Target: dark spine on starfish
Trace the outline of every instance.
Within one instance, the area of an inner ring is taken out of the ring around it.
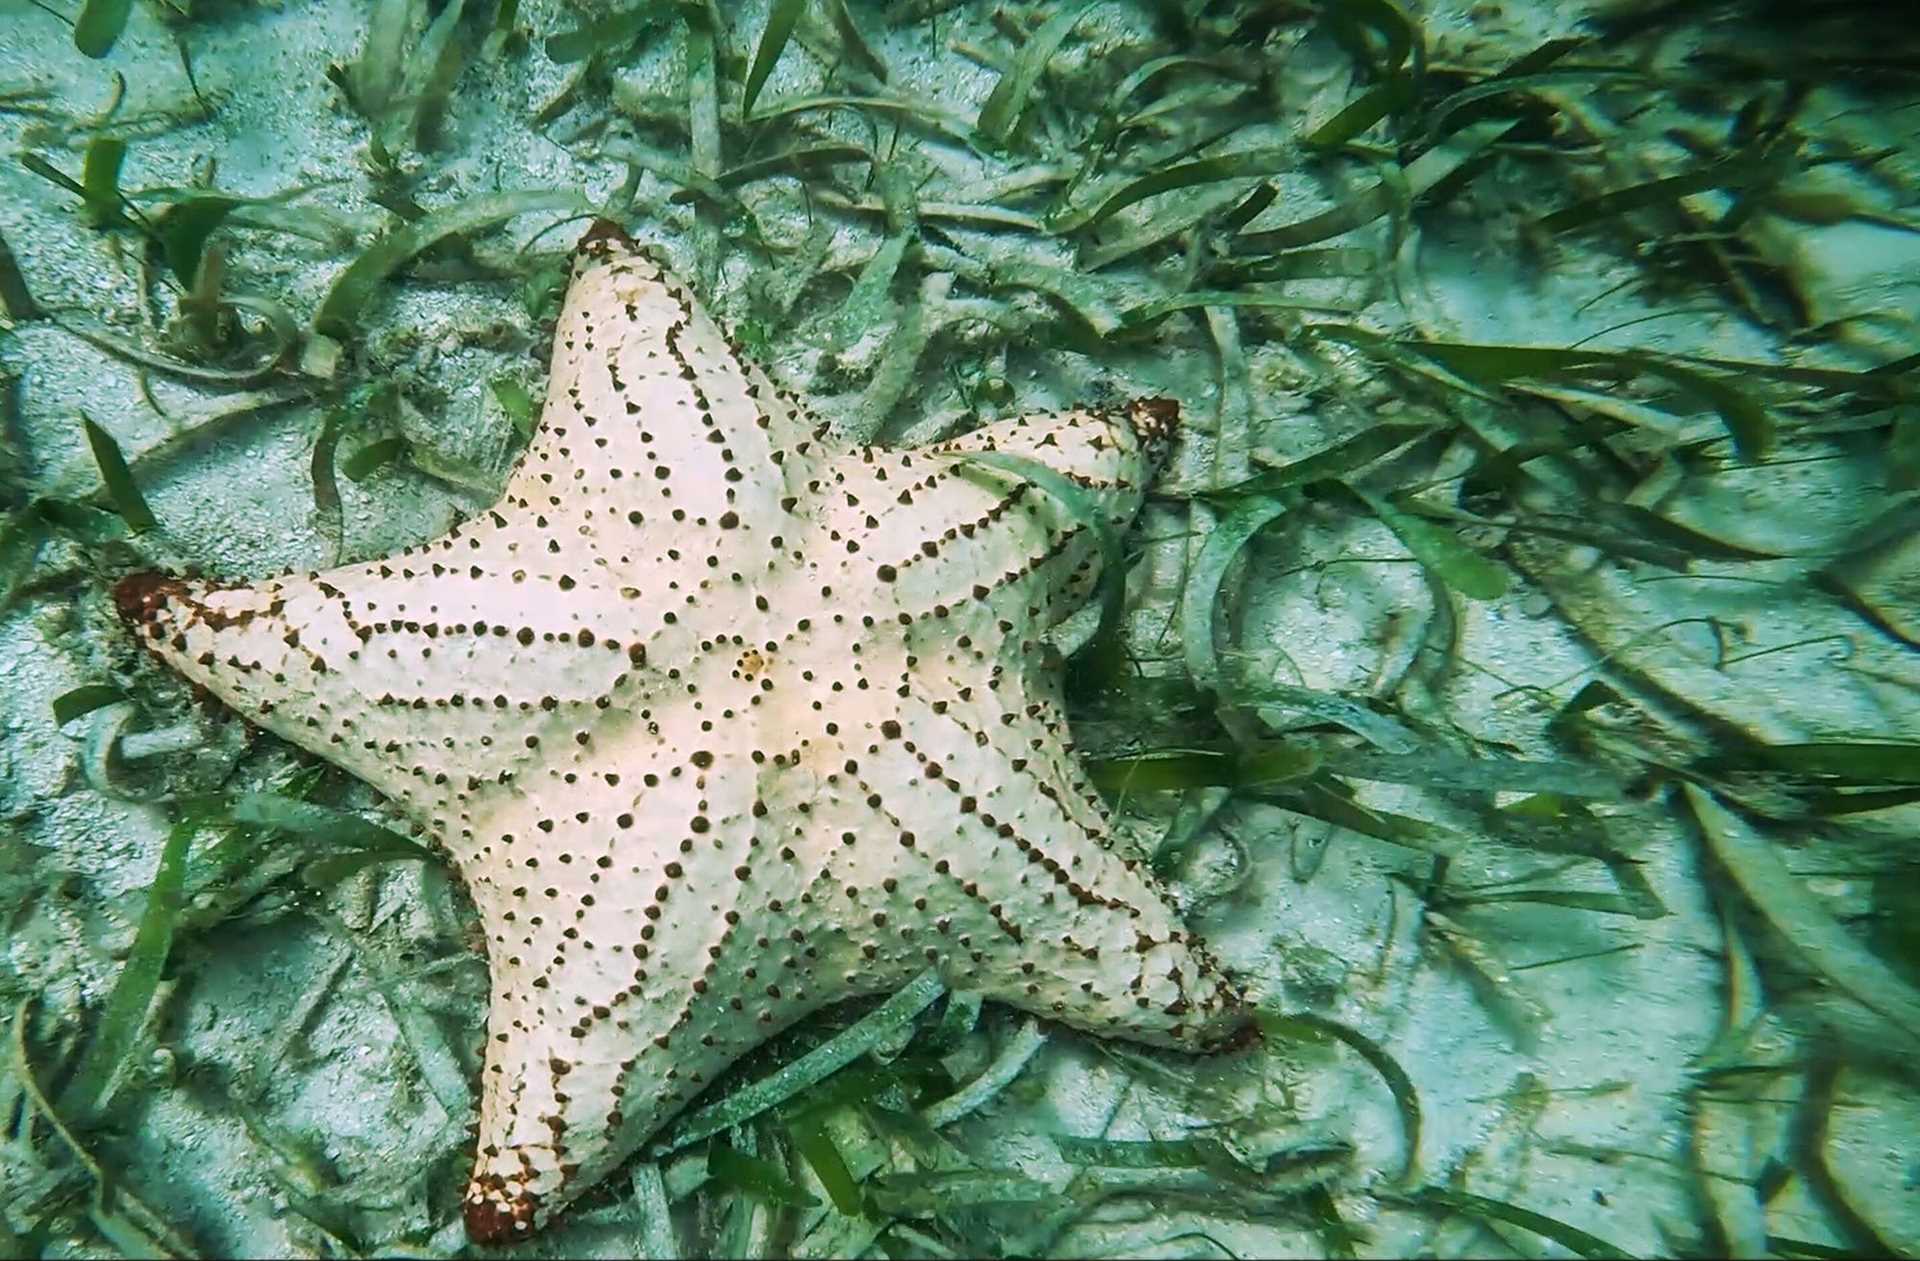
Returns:
[[[1128,406],[1128,419],[1146,449],[1150,463],[1157,466],[1178,433],[1180,425],[1180,413],[1177,401],[1164,397],[1134,399]]]
[[[640,247],[618,223],[605,218],[596,218],[575,245],[575,254],[588,253],[602,256],[613,253],[639,253]]]
[[[539,1207],[539,1198],[531,1192],[521,1191],[509,1204],[470,1193],[463,1201],[462,1214],[468,1239],[473,1243],[485,1246],[509,1244],[525,1238],[531,1233]]]

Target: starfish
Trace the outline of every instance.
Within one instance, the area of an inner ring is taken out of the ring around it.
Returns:
[[[893,990],[932,965],[946,982],[1084,1030],[1193,1051],[1220,1048],[1244,1027],[1242,1001],[1145,869],[1118,848],[1103,803],[1073,758],[1041,633],[1084,600],[1100,562],[1090,528],[1031,480],[966,457],[1005,451],[1057,470],[1123,527],[1134,515],[1179,414],[1167,399],[1011,419],[923,449],[843,444],[740,354],[682,286],[608,222],[583,236],[558,326],[542,424],[496,505],[435,540],[381,560],[249,583],[135,574],[115,590],[120,612],[164,663],[260,726],[366,780],[443,846],[470,890],[483,927],[491,981],[476,1160],[462,1207],[469,1237],[485,1244],[525,1237],[619,1164],[740,1055],[810,1012],[849,997]]]

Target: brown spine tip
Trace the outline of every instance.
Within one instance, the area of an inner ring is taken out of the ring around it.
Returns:
[[[590,252],[605,256],[614,253],[636,253],[639,249],[638,245],[618,223],[604,218],[596,218],[579,240],[575,248],[575,253]]]
[[[1164,397],[1134,399],[1128,406],[1127,412],[1129,421],[1141,439],[1153,452],[1156,457],[1171,443],[1180,426],[1180,410],[1177,401]]]
[[[531,1192],[522,1191],[509,1205],[477,1189],[470,1190],[463,1202],[462,1213],[467,1236],[471,1242],[481,1245],[497,1245],[510,1243],[527,1238],[532,1232],[532,1223],[539,1201]]]
[[[1202,1047],[1203,1053],[1214,1055],[1229,1056],[1265,1043],[1265,1036],[1250,1010],[1236,999],[1225,1025],[1213,1034]]]
[[[147,622],[172,599],[184,593],[184,585],[179,579],[155,572],[142,572],[123,577],[114,587],[112,593],[115,606],[121,618],[129,624],[137,626]]]

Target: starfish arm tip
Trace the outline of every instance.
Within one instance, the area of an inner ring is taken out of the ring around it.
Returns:
[[[574,253],[607,254],[618,252],[637,253],[641,248],[619,223],[607,218],[597,217],[592,222],[576,244]]]
[[[478,1245],[501,1245],[523,1238],[531,1233],[538,1208],[538,1198],[524,1191],[510,1201],[504,1198],[504,1189],[489,1189],[476,1182],[469,1187],[462,1205],[462,1214],[468,1239]]]
[[[1157,462],[1179,432],[1181,421],[1180,407],[1176,400],[1162,396],[1132,399],[1127,408],[1127,419],[1149,452],[1151,461]]]
[[[149,620],[153,614],[181,591],[183,586],[180,579],[156,572],[146,571],[130,574],[120,579],[112,588],[112,597],[117,612],[124,622],[135,627]]]

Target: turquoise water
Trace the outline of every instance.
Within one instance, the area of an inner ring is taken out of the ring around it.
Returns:
[[[1261,3],[583,5],[343,1],[155,4],[13,4],[0,27],[0,316],[0,913],[9,1040],[0,1075],[0,1252],[9,1255],[442,1255],[476,1251],[463,1216],[490,1008],[487,931],[446,851],[364,781],[244,721],[138,647],[123,579],[150,570],[249,581],[389,557],[491,510],[538,430],[570,250],[597,216],[651,248],[780,387],[800,392],[840,443],[910,448],[1046,409],[1173,399],[1180,430],[1138,513],[1102,545],[1074,484],[1015,466],[1087,558],[1073,616],[1019,658],[1037,680],[1061,679],[1075,757],[1104,799],[1114,848],[1153,875],[1243,999],[1251,1033],[1202,1056],[1092,1034],[966,988],[956,950],[893,999],[836,1003],[751,1051],[515,1252],[552,1255],[1855,1255],[1920,1251],[1912,1055],[1920,1030],[1914,932],[1920,444],[1911,364],[1920,309],[1920,44],[1873,5]],[[455,720],[422,713],[404,729],[432,742]],[[980,766],[1037,755],[1006,735]]]

